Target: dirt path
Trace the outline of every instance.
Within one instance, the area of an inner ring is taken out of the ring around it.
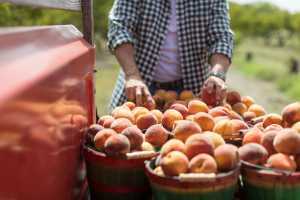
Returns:
[[[229,87],[239,91],[242,95],[248,95],[254,98],[258,104],[262,105],[269,112],[281,112],[282,108],[286,105],[292,101],[286,97],[277,89],[275,85],[269,82],[264,81],[260,80],[250,77],[245,76],[242,74],[236,69],[231,69],[228,75],[228,83]]]

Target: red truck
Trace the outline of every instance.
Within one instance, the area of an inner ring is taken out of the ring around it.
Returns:
[[[85,199],[87,195],[87,185],[85,173],[85,168],[81,152],[81,145],[86,127],[95,121],[94,88],[93,76],[95,63],[95,50],[93,42],[92,0],[67,0],[63,1],[51,0],[0,0],[0,2],[7,2],[54,8],[82,11],[83,24],[84,28],[83,34],[72,25],[67,25],[32,27],[0,28],[0,143],[0,200],[54,200]]]

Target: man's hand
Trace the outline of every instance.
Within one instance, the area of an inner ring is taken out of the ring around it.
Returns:
[[[155,103],[147,87],[139,77],[129,77],[131,78],[127,78],[125,88],[127,98],[129,101],[133,101],[135,102],[137,106],[142,106],[147,105],[152,108],[153,106],[154,108]]]
[[[226,92],[227,88],[226,84],[223,80],[219,78],[214,76],[210,76],[206,81],[203,86],[202,91],[204,91],[208,93],[209,94],[215,94],[216,100],[218,105],[222,103],[226,96]]]

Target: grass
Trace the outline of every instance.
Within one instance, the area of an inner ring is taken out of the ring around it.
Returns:
[[[268,81],[274,82],[279,90],[280,90],[289,97],[293,99],[300,99],[300,75],[292,75],[288,73],[289,60],[293,57],[299,59],[300,55],[300,49],[295,46],[296,42],[292,43],[290,40],[289,43],[286,47],[266,46],[262,40],[258,39],[247,39],[237,47],[235,52],[235,56],[233,60],[233,65],[235,66],[243,73],[247,76],[251,76]],[[247,52],[252,52],[254,56],[252,61],[247,62],[245,56]]]

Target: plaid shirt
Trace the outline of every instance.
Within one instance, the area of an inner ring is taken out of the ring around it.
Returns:
[[[233,34],[230,28],[229,7],[227,0],[177,0],[178,40],[179,54],[184,88],[192,91],[196,94],[198,94],[204,82],[207,78],[210,70],[209,61],[210,56],[216,53],[220,53],[225,55],[231,59],[233,47]],[[171,10],[171,2],[168,0],[115,0],[114,4],[110,13],[109,19],[108,46],[112,53],[116,47],[124,43],[132,43],[135,48],[135,59],[141,75],[146,85],[151,85],[155,69],[159,61],[160,51],[167,34],[167,28],[169,21]],[[126,101],[124,72],[121,69],[112,97],[110,105],[110,109]]]

